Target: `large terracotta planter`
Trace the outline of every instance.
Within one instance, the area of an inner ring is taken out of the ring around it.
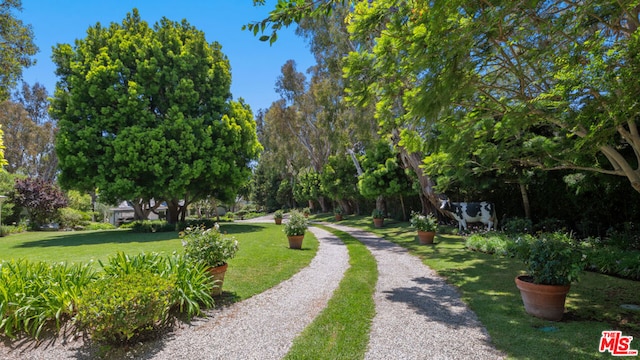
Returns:
[[[213,296],[221,295],[224,278],[227,270],[228,264],[224,263],[226,264],[220,266],[214,267],[209,267],[207,270],[214,281],[215,286],[212,291]]]
[[[282,218],[274,218],[274,220],[276,225],[281,225],[282,223]]]
[[[529,276],[522,275],[515,278],[516,285],[520,291],[526,312],[533,316],[552,321],[560,321],[564,313],[566,296],[570,289],[570,285],[554,285],[534,284]]]
[[[380,228],[383,227],[384,223],[384,219],[382,218],[373,218],[374,225],[376,228]]]
[[[419,243],[422,244],[433,244],[436,232],[428,231],[424,231],[418,230],[418,235]]]
[[[289,246],[292,249],[301,249],[304,236],[305,235],[295,235],[293,236],[288,236]]]

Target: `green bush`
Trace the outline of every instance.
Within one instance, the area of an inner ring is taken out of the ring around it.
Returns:
[[[23,260],[4,262],[0,264],[0,332],[10,337],[14,337],[20,332],[25,332],[33,337],[37,338],[45,326],[54,324],[58,329],[61,323],[73,316],[81,289],[96,278],[96,272],[88,265],[69,265],[62,263],[52,265],[42,262],[34,262]]]
[[[60,228],[71,229],[75,228],[81,225],[83,221],[87,220],[84,213],[78,210],[68,207],[58,209],[58,217],[60,221]]]
[[[156,232],[169,232],[176,231],[176,224],[170,224],[166,221],[162,220],[141,220],[135,221],[121,225],[120,228],[125,229],[130,229],[135,232],[145,233]]]
[[[85,226],[85,230],[109,230],[117,228],[112,224],[110,223],[99,222],[91,222]]]
[[[508,255],[513,253],[514,240],[505,234],[496,232],[489,232],[487,233],[478,233],[470,235],[466,240],[466,247],[471,250],[481,252],[492,254]]]
[[[89,284],[83,291],[77,305],[78,311],[76,318],[77,323],[81,329],[87,331],[93,340],[115,344],[121,344],[147,338],[158,330],[171,324],[170,309],[173,301],[175,279],[162,277],[149,271],[139,271],[117,277],[106,277]]]
[[[207,228],[211,228],[215,226],[217,222],[215,220],[211,219],[187,219],[186,221],[182,221],[178,223],[177,231],[183,231],[188,227],[192,228],[194,227],[203,226]]]
[[[515,234],[524,234],[533,232],[533,227],[532,223],[530,219],[522,218],[507,218],[502,225],[502,229],[503,229],[505,233],[514,235]]]
[[[173,254],[169,256],[162,256],[156,253],[147,254],[143,253],[133,256],[120,252],[114,256],[109,257],[106,264],[99,262],[106,276],[117,277],[142,271],[146,271],[161,275],[166,278],[175,280],[175,293],[171,305],[189,318],[202,313],[201,309],[214,306],[214,300],[211,295],[214,284],[212,279],[206,271],[207,266],[190,261],[184,256],[177,254]]]

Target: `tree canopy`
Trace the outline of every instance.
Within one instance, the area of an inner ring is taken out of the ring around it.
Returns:
[[[89,192],[97,190],[103,202],[132,200],[138,217],[144,217],[144,208],[148,210],[165,200],[169,208],[169,221],[176,221],[179,213],[189,202],[212,195],[220,199],[230,198],[240,186],[249,180],[250,162],[256,159],[261,147],[257,140],[255,123],[250,107],[242,101],[232,101],[230,90],[231,79],[230,64],[217,42],[207,43],[204,34],[184,20],[176,22],[163,18],[151,28],[141,17],[135,8],[120,24],[112,23],[107,28],[98,23],[88,29],[86,38],[76,40],[75,45],[61,44],[54,49],[53,57],[59,78],[52,104],[51,116],[58,120],[59,128],[56,145],[60,163],[60,181],[63,186]]]
[[[0,100],[6,100],[10,94],[10,90],[14,87],[22,75],[22,68],[32,66],[34,61],[31,57],[37,53],[38,49],[33,42],[34,35],[30,25],[26,25],[14,15],[18,12],[22,10],[22,0],[5,0],[0,3],[0,46]]]

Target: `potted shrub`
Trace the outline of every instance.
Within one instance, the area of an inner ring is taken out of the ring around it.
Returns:
[[[340,207],[336,207],[335,209],[334,207],[334,212],[335,220],[337,221],[341,221],[343,218],[343,209]]]
[[[296,210],[292,210],[290,213],[289,220],[284,224],[284,228],[283,230],[287,236],[289,241],[289,247],[292,249],[301,249],[302,243],[304,236],[306,230],[308,226],[308,222],[304,215],[300,212]]]
[[[584,269],[585,261],[581,252],[568,236],[562,233],[554,233],[550,234],[543,234],[536,238],[526,236],[517,240],[514,248],[516,257],[520,258],[525,263],[527,274],[518,276],[514,279],[522,297],[526,312],[534,316],[548,320],[555,321],[560,321],[564,313],[566,296],[570,289],[571,282],[577,281],[579,276]]]
[[[418,236],[420,244],[432,244],[436,233],[437,229],[438,222],[436,217],[432,214],[424,215],[420,213],[414,212],[411,216],[410,222],[412,227],[417,228]]]
[[[276,210],[274,214],[274,220],[276,225],[280,225],[282,222],[282,221],[284,214],[283,210]]]
[[[203,225],[196,227],[187,227],[184,231],[180,232],[179,237],[181,238],[186,257],[192,261],[204,264],[208,267],[208,270],[214,281],[213,295],[220,295],[222,291],[222,287],[226,271],[228,266],[227,261],[236,255],[238,248],[238,242],[234,237],[221,234],[219,230],[219,225],[215,224],[213,228],[207,228]]]
[[[382,210],[375,208],[372,212],[372,216],[374,224],[375,227],[379,228],[383,226],[384,222],[384,213]]]
[[[308,218],[310,215],[311,211],[309,207],[305,207],[302,211],[303,214],[305,218]]]

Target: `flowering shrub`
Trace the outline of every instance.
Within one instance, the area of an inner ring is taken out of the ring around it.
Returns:
[[[305,232],[308,226],[308,222],[306,218],[305,218],[303,214],[296,210],[292,210],[290,213],[290,217],[288,222],[284,226],[283,230],[287,236],[295,236],[304,235]]]
[[[197,227],[187,227],[184,231],[180,232],[180,236],[185,252],[186,257],[190,259],[207,265],[213,267],[224,265],[228,260],[234,257],[238,249],[238,242],[234,237],[221,234],[219,230],[219,225],[215,224],[212,228],[206,228],[202,225]]]
[[[426,215],[426,216],[419,213],[413,212],[410,220],[411,226],[415,228],[420,231],[435,232],[437,229],[437,219],[431,214]]]

